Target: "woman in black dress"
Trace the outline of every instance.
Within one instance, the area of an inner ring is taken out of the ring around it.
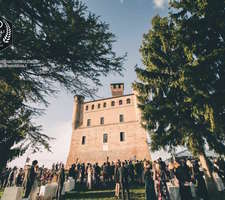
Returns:
[[[156,200],[156,196],[155,192],[154,181],[152,175],[151,169],[151,165],[148,163],[146,166],[144,173],[145,188],[145,192],[146,200]]]

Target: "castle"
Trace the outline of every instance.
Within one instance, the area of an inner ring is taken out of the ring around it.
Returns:
[[[130,94],[124,95],[124,84],[122,83],[110,84],[112,95],[112,97],[91,101],[85,102],[83,96],[74,96],[74,105],[72,123],[72,136],[69,153],[66,166],[69,167],[78,160],[79,162],[102,163],[107,161],[125,160],[131,160],[151,159],[147,139],[147,132],[141,125],[141,114],[137,104],[137,98],[135,94]]]

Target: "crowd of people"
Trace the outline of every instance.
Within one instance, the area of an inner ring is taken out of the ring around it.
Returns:
[[[31,200],[36,200],[39,193],[39,190],[41,185],[45,185],[48,183],[52,183],[54,182],[58,184],[57,191],[57,199],[61,199],[63,186],[65,179],[65,174],[64,165],[61,163],[53,164],[51,169],[45,168],[44,166],[40,167],[38,165],[38,161],[34,159],[31,166],[29,165],[25,165],[24,169],[15,167],[11,169],[12,168],[7,168],[1,172],[0,181],[0,187],[2,188],[14,186],[19,187],[24,187],[24,198],[27,198]]]
[[[130,198],[130,194],[129,189],[131,185],[145,184],[146,198],[148,200],[169,200],[170,196],[167,184],[169,181],[173,185],[177,185],[179,189],[181,200],[189,200],[193,199],[190,185],[192,183],[197,186],[196,190],[196,194],[199,199],[208,199],[208,193],[204,176],[204,172],[200,165],[198,160],[189,159],[173,160],[167,163],[160,158],[152,163],[152,162],[146,160],[140,161],[122,161],[118,160],[117,162],[106,162],[101,166],[97,163],[94,164],[76,163],[72,165],[69,171],[69,176],[73,177],[76,182],[80,184],[85,184],[88,189],[98,188],[111,185],[115,185],[115,195],[118,199],[120,195],[124,200],[126,195],[129,200]],[[219,176],[225,185],[225,164],[224,159],[220,158],[213,161],[214,167],[213,171],[219,175]]]
[[[24,187],[24,198],[36,199],[38,192],[39,186],[54,182],[58,184],[57,191],[57,199],[61,199],[62,195],[63,186],[66,179],[71,178],[75,180],[76,189],[87,187],[85,188],[89,190],[108,187],[115,188],[115,198],[130,199],[130,187],[133,185],[145,185],[145,195],[147,200],[171,200],[167,182],[169,182],[180,187],[179,189],[181,200],[193,200],[190,183],[196,184],[196,194],[199,199],[208,200],[208,193],[203,171],[198,160],[185,159],[177,160],[174,159],[167,163],[163,161],[160,157],[157,161],[151,162],[146,160],[138,161],[133,161],[129,160],[112,162],[107,161],[101,165],[97,163],[79,163],[78,161],[72,165],[68,171],[65,170],[62,163],[53,164],[51,169],[48,169],[43,166],[38,168],[38,161],[34,160],[31,166],[26,165],[24,169],[20,168],[6,168],[1,174],[0,184],[1,188],[13,186]],[[224,185],[225,183],[225,163],[224,159],[220,158],[213,161],[213,171],[218,174]]]

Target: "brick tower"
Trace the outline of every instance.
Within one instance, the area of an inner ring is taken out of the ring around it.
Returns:
[[[117,83],[109,85],[111,86],[112,97],[93,101],[84,102],[84,98],[81,96],[74,96],[74,104],[72,125],[73,127],[69,155],[68,155],[66,167],[69,167],[78,160],[81,162],[88,162],[95,163],[93,162],[104,163],[107,159],[110,161],[138,159],[136,160],[146,159],[150,160],[151,158],[147,141],[147,134],[146,130],[142,128],[140,119],[141,121],[140,111],[137,106],[137,99],[135,94],[124,95],[124,83]]]

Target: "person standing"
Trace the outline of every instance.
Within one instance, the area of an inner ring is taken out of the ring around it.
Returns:
[[[64,165],[62,164],[61,163],[60,168],[58,172],[58,177],[57,184],[58,182],[57,191],[57,197],[56,195],[57,200],[60,200],[62,196],[62,192],[65,180],[65,174]]]
[[[135,178],[134,167],[132,161],[129,161],[128,170],[129,177],[132,183],[134,183],[134,176]]]
[[[152,175],[151,168],[150,164],[148,163],[145,168],[144,175],[145,188],[145,192],[146,200],[156,200],[156,195],[155,191],[154,182]]]
[[[90,164],[88,164],[87,175],[87,185],[89,190],[93,189],[92,188],[92,173],[93,173],[92,169],[92,165]]]
[[[108,178],[107,173],[108,172],[107,167],[107,163],[104,162],[102,167],[103,177],[103,183],[106,184]]]
[[[180,192],[181,200],[191,200],[193,199],[190,186],[189,184],[191,180],[190,170],[186,164],[186,163],[183,159],[180,163],[180,166],[176,169],[175,174],[176,178],[178,179]]]
[[[40,171],[38,166],[37,164],[34,168],[35,176],[33,184],[31,190],[29,197],[30,200],[36,200],[38,196],[39,191],[40,179]]]
[[[120,169],[118,169],[119,171],[119,178],[122,194],[122,199],[125,200],[125,190],[127,193],[128,200],[130,200],[129,186],[128,179],[128,170],[125,166],[125,164],[126,163],[122,162],[122,166],[118,168]]]
[[[73,163],[69,170],[68,176],[74,178],[72,179],[76,180],[76,176],[75,169],[76,165],[74,164]]]
[[[11,168],[8,169],[7,167],[3,172],[1,176],[2,179],[1,188],[5,188],[6,187],[8,183],[8,179],[11,171]]]
[[[135,166],[135,169],[137,177],[137,181],[140,185],[142,181],[142,170],[141,161],[140,163],[137,159]]]
[[[197,197],[198,195],[199,199],[208,200],[208,193],[205,181],[204,177],[203,179],[204,172],[200,171],[200,167],[197,160],[196,160],[194,164],[193,169],[194,178],[197,183]]]
[[[157,191],[158,196],[158,200],[170,200],[170,197],[166,182],[167,180],[167,176],[165,171],[164,170],[163,171],[164,167],[160,165],[162,164],[159,161],[155,166],[155,176]]]
[[[96,187],[98,188],[100,184],[100,181],[101,169],[98,164],[97,162],[95,165],[96,182]]]
[[[80,182],[82,186],[85,176],[85,165],[83,162],[80,167]]]
[[[16,177],[16,185],[17,187],[21,187],[23,182],[23,177],[24,175],[23,170],[24,169],[20,168],[18,173]]]
[[[17,167],[14,167],[11,171],[9,175],[8,180],[7,186],[10,187],[15,185],[15,179],[17,172]]]
[[[120,182],[119,169],[121,166],[119,162],[117,162],[114,170],[114,180],[116,185],[115,186],[115,196],[118,200],[119,199],[120,187]]]
[[[36,161],[35,159],[32,163],[32,165],[28,172],[26,182],[25,189],[25,193],[24,198],[28,198],[30,194],[31,190],[35,180],[36,174],[35,169],[38,163],[37,159]]]

